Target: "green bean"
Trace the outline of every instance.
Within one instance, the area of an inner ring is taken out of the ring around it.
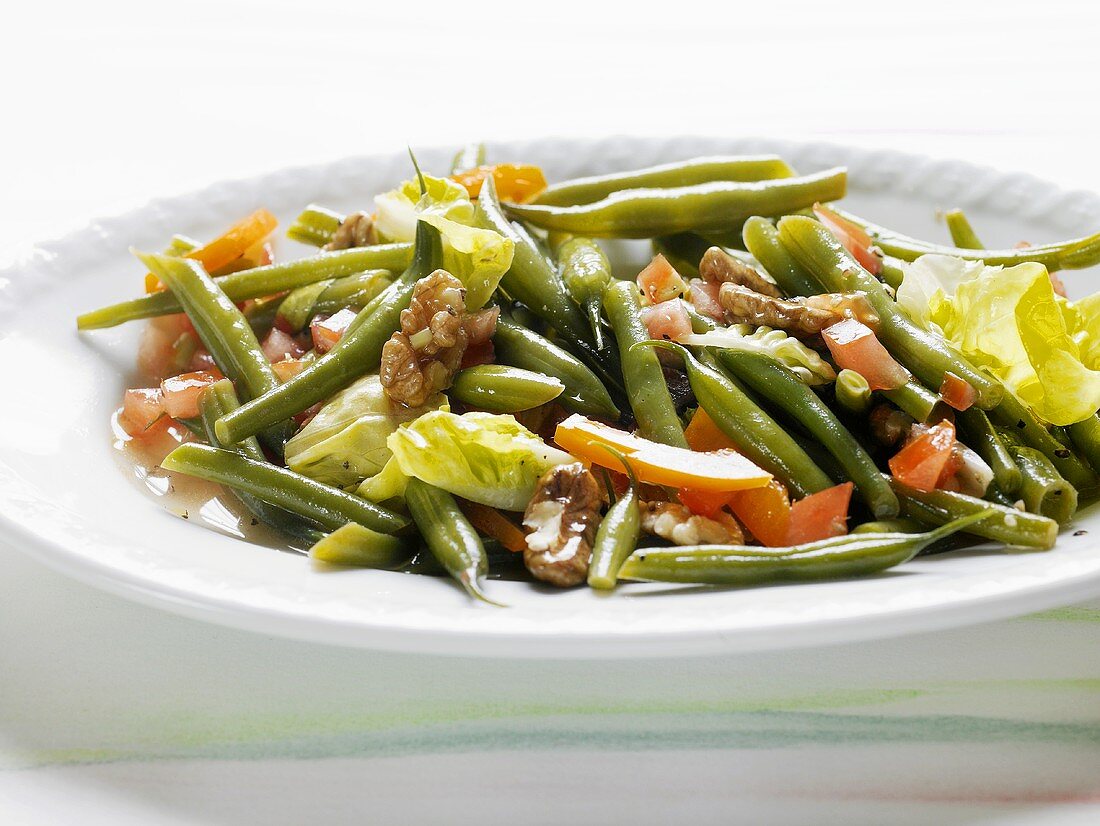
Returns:
[[[837,209],[837,213],[862,227],[872,238],[877,246],[887,254],[906,261],[912,261],[924,254],[934,253],[972,260],[980,260],[991,266],[1011,266],[1021,263],[1034,261],[1044,265],[1051,271],[1085,268],[1100,264],[1100,233],[1077,239],[1028,247],[1003,250],[971,249],[939,245],[915,239],[871,223],[851,214]]]
[[[883,282],[896,293],[903,281],[907,263],[891,256],[883,256],[882,261],[882,270],[879,275]]]
[[[456,374],[451,388],[448,392],[452,399],[459,401],[468,406],[494,413],[513,413],[541,406],[555,399],[563,393],[565,386],[560,380],[541,373],[499,364],[488,364],[471,367],[460,371]]]
[[[1021,447],[1012,447],[1011,451],[1020,470],[1022,479],[1018,494],[1028,511],[1050,518],[1061,524],[1066,523],[1076,512],[1078,501],[1077,490],[1063,478],[1045,456],[1035,448]]]
[[[678,353],[683,357],[688,378],[699,405],[749,459],[778,478],[794,495],[802,497],[830,487],[832,482],[788,433],[766,414],[744,391],[736,381],[713,366],[704,364],[686,348],[674,342],[650,340],[634,346],[661,347]]]
[[[276,422],[282,421],[329,397],[359,377],[377,367],[383,346],[397,328],[401,311],[408,306],[416,282],[440,266],[442,259],[442,244],[439,231],[427,222],[417,221],[416,254],[403,275],[362,309],[334,347],[295,376],[265,395],[254,399],[218,421],[217,432],[221,441],[230,444],[254,434]]]
[[[287,511],[269,504],[263,500],[244,491],[236,490],[235,494],[245,507],[261,522],[292,537],[306,542],[311,545],[323,536],[312,524]],[[228,379],[222,379],[206,388],[200,397],[201,430],[210,445],[217,448],[224,447],[218,442],[214,429],[214,423],[220,416],[240,406],[232,382]],[[267,461],[257,440],[253,437],[242,441],[232,448],[236,452],[259,463]]]
[[[1058,532],[1058,523],[1051,519],[962,494],[945,490],[921,491],[903,484],[894,478],[891,483],[899,498],[904,516],[935,525],[941,525],[964,516],[993,512],[971,526],[967,532],[980,537],[1014,546],[1048,550],[1054,546]]]
[[[410,513],[434,557],[467,592],[470,596],[492,604],[483,591],[482,581],[488,569],[487,558],[479,535],[459,508],[451,494],[413,477],[408,483],[405,496]]]
[[[891,519],[873,521],[860,524],[851,530],[850,534],[867,534],[896,533],[917,534],[926,530],[926,526],[914,519],[899,517]]]
[[[821,286],[787,249],[780,239],[778,230],[771,220],[759,216],[749,217],[742,229],[743,240],[746,247],[787,296],[811,296],[823,292]]]
[[[478,143],[467,144],[453,158],[451,166],[451,175],[464,171],[476,168],[485,164],[486,160],[486,148],[484,143]]]
[[[502,314],[498,320],[494,341],[497,360],[502,363],[559,379],[564,384],[565,390],[558,400],[567,410],[584,415],[616,420],[620,419],[620,411],[599,378],[584,364],[571,354],[533,331]]]
[[[921,383],[913,379],[897,389],[878,391],[886,398],[917,421],[922,423],[937,422],[952,416],[952,409],[938,395],[929,390]]]
[[[783,243],[807,270],[831,292],[865,292],[880,321],[876,332],[891,354],[928,386],[941,387],[945,373],[952,372],[969,383],[978,392],[978,405],[986,409],[995,406],[1002,394],[1002,385],[969,363],[940,337],[915,325],[888,294],[881,282],[860,266],[825,227],[812,219],[800,216],[788,216],[779,222],[780,237]]]
[[[958,248],[965,249],[978,250],[984,247],[963,211],[959,209],[954,209],[943,214],[954,245]]]
[[[287,237],[298,242],[318,247],[322,247],[331,242],[344,219],[344,215],[316,204],[310,204],[298,216],[287,231]]]
[[[413,251],[413,244],[401,243],[357,248],[325,253],[302,259],[243,270],[214,279],[220,288],[233,303],[266,296],[331,278],[344,276],[372,269],[402,269],[409,265]],[[182,308],[171,291],[161,291],[83,314],[77,318],[77,329],[85,330],[111,327],[129,321],[182,312]]]
[[[137,253],[137,257],[170,289],[182,306],[201,340],[222,372],[240,388],[244,397],[254,399],[279,387],[280,383],[263,351],[251,326],[237,306],[228,298],[197,261],[160,255]],[[281,457],[284,443],[290,434],[288,423],[276,420],[268,423],[262,435],[264,443]]]
[[[991,468],[997,488],[1006,494],[1015,494],[1019,489],[1021,481],[1020,469],[986,413],[979,409],[972,407],[966,410],[956,413],[956,421],[962,433],[964,443],[975,451]]]
[[[593,203],[569,207],[509,204],[505,207],[509,215],[542,228],[598,237],[647,238],[687,231],[701,232],[727,230],[754,215],[785,214],[820,201],[833,201],[844,196],[846,188],[846,171],[839,168],[806,176],[747,183],[722,181],[664,189],[634,189],[622,190]]]
[[[871,404],[871,392],[869,383],[861,374],[849,369],[842,369],[837,375],[835,383],[835,394],[837,403],[850,412],[858,414],[866,414]]]
[[[350,522],[319,539],[309,548],[309,555],[312,560],[332,565],[389,570],[397,570],[408,564],[414,555],[415,546],[405,538],[377,532],[354,522]]]
[[[1100,416],[1094,415],[1068,426],[1068,433],[1075,448],[1086,460],[1094,470],[1100,469]]]
[[[314,316],[334,313],[346,308],[358,310],[365,306],[394,281],[390,270],[369,270],[362,273],[324,281],[298,288],[287,295],[279,306],[278,315],[290,331],[297,332],[305,328]]]
[[[541,205],[565,206],[592,203],[623,189],[675,187],[721,181],[749,182],[791,177],[794,171],[777,156],[727,156],[705,157],[624,172],[569,180],[547,187],[532,202]]]
[[[959,531],[967,529],[985,517],[986,513],[975,513],[961,517],[932,530],[921,533],[866,533],[842,536],[787,548],[769,548],[729,545],[694,546],[671,549],[639,549],[626,562],[620,572],[620,578],[633,580],[741,586],[790,581],[815,581],[863,576],[879,572],[908,561],[924,548]]]
[[[184,443],[176,448],[161,463],[162,468],[218,483],[242,491],[311,521],[330,531],[338,529],[348,522],[354,522],[383,533],[397,532],[409,527],[409,520],[400,514],[282,467],[250,459],[232,450],[222,449],[196,443]]]
[[[656,354],[652,349],[633,346],[650,338],[640,315],[641,306],[638,287],[633,282],[617,281],[610,284],[604,292],[603,299],[604,308],[618,344],[628,399],[638,425],[639,434],[645,438],[678,447],[687,447],[682,427]]]
[[[586,313],[596,349],[604,348],[601,312],[602,292],[612,278],[610,264],[599,243],[589,238],[573,237],[560,244],[555,250],[561,270],[561,278],[570,296]]]
[[[1051,434],[1045,425],[1013,393],[1006,391],[1000,403],[990,414],[990,419],[1008,431],[1025,445],[1036,449],[1046,456],[1064,478],[1080,491],[1097,485],[1097,476],[1081,459]]]
[[[641,533],[641,522],[637,479],[627,459],[615,449],[604,446],[621,460],[626,470],[630,481],[629,487],[610,508],[600,523],[593,545],[587,578],[588,585],[594,589],[609,590],[615,587],[621,566],[634,550]]]
[[[271,329],[274,325],[283,296],[278,294],[273,296],[269,296],[252,300],[242,311],[251,328],[258,339],[262,339]]]
[[[176,257],[181,257],[201,246],[199,242],[187,236],[177,234],[172,236],[169,244],[164,251],[165,255]]]

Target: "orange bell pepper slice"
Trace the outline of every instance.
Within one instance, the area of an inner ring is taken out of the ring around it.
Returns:
[[[491,175],[494,181],[499,199],[521,203],[529,200],[546,188],[547,184],[542,168],[532,165],[498,164],[496,165],[485,165],[458,172],[450,177],[465,187],[471,199],[477,198],[486,179]]]
[[[619,459],[604,447],[609,446],[626,455],[638,479],[649,483],[706,492],[733,491],[767,485],[772,475],[733,450],[721,450],[702,452],[660,444],[574,414],[558,425],[555,434],[557,444],[578,458],[588,462],[617,470],[621,465]]]
[[[736,450],[737,446],[717,425],[709,415],[700,406],[695,412],[685,431],[685,438],[689,446],[693,451]]]
[[[774,478],[768,485],[732,494],[729,504],[731,511],[753,536],[763,544],[770,547],[784,547],[787,543],[788,531],[791,520],[791,505],[786,488]]]
[[[268,210],[261,208],[233,225],[221,235],[204,245],[188,253],[183,257],[199,261],[208,273],[214,272],[232,263],[271,234],[277,225],[277,219]],[[145,277],[145,285],[147,293],[163,290],[164,286],[155,275],[148,273]]]
[[[525,533],[510,520],[494,508],[478,503],[466,500],[460,500],[458,504],[460,509],[474,527],[482,533],[499,541],[504,547],[513,552],[523,552],[527,547]]]

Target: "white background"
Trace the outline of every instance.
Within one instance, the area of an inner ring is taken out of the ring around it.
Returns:
[[[820,138],[959,157],[1048,177],[1066,186],[1100,190],[1100,10],[1092,2],[688,2],[314,2],[8,2],[0,15],[0,254],[107,214],[223,179],[378,150],[541,135],[669,134],[692,133]],[[217,629],[130,605],[67,581],[6,550],[0,553],[0,821],[23,823],[97,822],[246,823],[339,822],[370,822],[348,801],[374,771],[386,779],[390,822],[402,822],[403,800],[425,820],[459,820],[454,804],[518,823],[551,809],[582,823],[595,812],[614,820],[615,797],[594,794],[569,757],[440,758],[438,765],[380,761],[370,769],[351,761],[238,763],[251,736],[319,737],[346,714],[413,715],[416,686],[426,686],[433,714],[457,707],[481,714],[483,697],[521,699],[586,694],[585,680],[611,695],[709,702],[735,694],[752,708],[803,686],[872,693],[922,688],[903,712],[1094,720],[1097,715],[1096,647],[1083,644],[1085,623],[1012,625],[822,652],[734,662],[564,669],[382,657],[288,643]],[[667,768],[638,758],[585,759],[586,777],[623,765],[637,823],[659,810],[710,822],[753,811],[756,822],[821,822],[817,795],[840,789],[829,813],[848,822],[1096,822],[1079,805],[1098,752],[1083,745],[997,747],[995,738],[976,750],[891,743],[819,757],[813,750],[694,755],[677,794],[656,792]],[[160,760],[95,766],[81,773],[71,765],[107,747]],[[507,802],[489,806],[472,792],[489,773],[510,779]],[[561,780],[573,809],[547,798],[536,779],[547,766]],[[453,781],[438,806],[414,779]],[[729,803],[724,784],[735,776],[758,797]],[[838,780],[813,774],[834,759],[859,768]],[[168,758],[189,748],[230,762],[194,760],[179,767]],[[1056,677],[1076,693],[1039,694],[1039,683]],[[797,766],[796,794],[776,779]],[[239,751],[197,748],[220,737]],[[17,768],[30,753],[43,771]],[[904,793],[891,784],[901,775],[911,779]],[[454,707],[450,687],[466,696]]]

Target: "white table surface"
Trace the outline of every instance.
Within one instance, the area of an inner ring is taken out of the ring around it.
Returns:
[[[9,548],[0,548],[0,824],[231,824],[664,822],[679,817],[701,823],[1094,823],[1100,821],[1100,601],[984,626],[858,645],[727,658],[612,663],[520,662],[419,657],[311,646],[209,626],[132,604],[71,582]],[[882,4],[790,3],[717,12],[700,2],[606,14],[591,4],[316,4],[257,2],[39,4],[6,11],[0,53],[7,117],[0,145],[0,253],[160,195],[192,189],[215,180],[403,145],[456,144],[481,137],[702,132],[817,138],[966,158],[1047,177],[1069,187],[1098,189],[1096,89],[1100,19],[1090,4],[929,2],[894,12]]]

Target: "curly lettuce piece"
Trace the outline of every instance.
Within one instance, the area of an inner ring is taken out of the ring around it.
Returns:
[[[441,216],[461,224],[469,225],[473,223],[475,209],[466,189],[455,181],[424,175],[426,191],[422,197],[419,181],[415,179],[404,182],[395,189],[374,197],[377,213],[374,226],[381,241],[397,242],[414,240],[417,218],[427,215]]]
[[[390,457],[380,472],[373,476],[364,480],[356,490],[354,494],[379,504],[396,500],[403,502],[409,476],[402,471],[400,465],[391,453]]]
[[[319,481],[341,487],[348,487],[380,472],[392,455],[386,440],[402,424],[433,410],[449,409],[446,397],[436,393],[423,407],[413,408],[394,405],[384,392],[377,375],[367,375],[338,393],[285,445],[285,457],[288,468]]]
[[[387,443],[401,472],[472,501],[509,511],[523,511],[531,498],[542,475],[551,468],[577,461],[569,454],[548,445],[524,427],[512,416],[474,412],[458,415],[443,410],[428,413],[401,427],[389,436]]]
[[[704,346],[760,353],[779,361],[807,385],[823,385],[836,379],[835,369],[817,353],[797,339],[780,330],[764,326],[756,328],[746,324],[739,324],[709,331],[705,333],[684,335],[677,338],[678,343],[695,346]]]
[[[511,265],[514,251],[513,241],[492,230],[471,227],[439,215],[424,214],[421,219],[439,229],[443,244],[443,268],[460,280],[466,290],[465,304],[468,311],[477,311],[486,305],[496,289],[500,281]]]
[[[1068,425],[1093,415],[1100,406],[1100,377],[1097,340],[1100,323],[1091,328],[1088,321],[1100,307],[1092,300],[1075,305],[1055,294],[1046,267],[1033,261],[1006,268],[939,255],[924,255],[908,266],[896,297],[905,312],[919,324],[942,335],[968,359],[997,377],[1041,418],[1055,425]]]

